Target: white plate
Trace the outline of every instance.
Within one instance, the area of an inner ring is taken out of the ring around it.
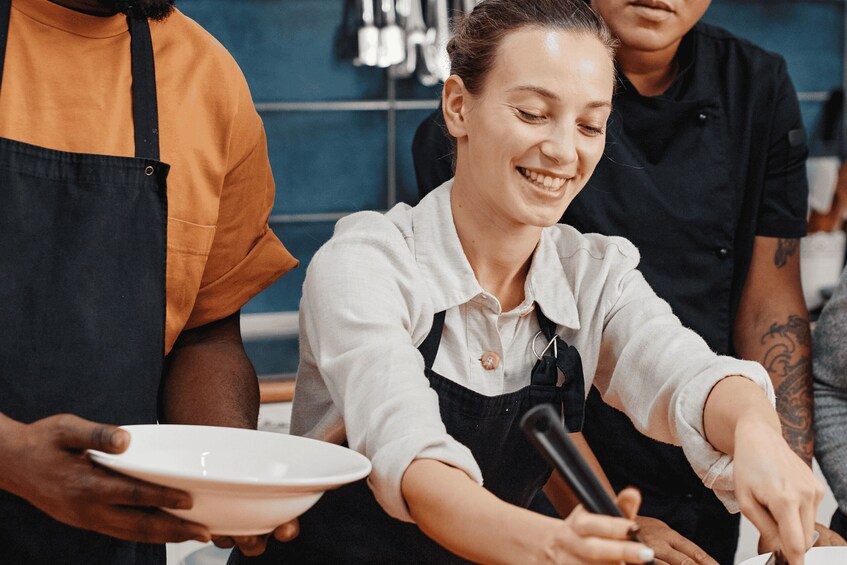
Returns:
[[[90,450],[89,455],[96,462],[114,470],[146,481],[188,491],[195,504],[191,510],[166,510],[180,517],[206,525],[214,535],[252,535],[265,533],[305,512],[319,499],[323,492],[363,478],[369,474],[371,467],[369,460],[357,452],[335,444],[283,434],[231,428],[177,425],[138,425],[122,427],[131,434],[130,446],[124,453],[116,455]]]
[[[847,547],[814,547],[809,550],[806,555],[805,560],[805,565],[843,565],[847,564]],[[751,558],[744,561],[738,565],[763,565],[771,555],[768,553]]]

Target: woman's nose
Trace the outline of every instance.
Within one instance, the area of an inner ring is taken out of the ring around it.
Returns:
[[[549,136],[541,145],[541,152],[546,156],[558,164],[564,164],[573,162],[577,159],[576,138],[577,133],[575,128],[559,127],[551,131]]]

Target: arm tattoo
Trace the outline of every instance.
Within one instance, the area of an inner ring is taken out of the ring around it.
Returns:
[[[795,239],[788,239],[780,238],[778,241],[778,247],[774,256],[774,263],[778,269],[786,265],[790,257],[796,254],[799,248],[799,240]]]
[[[769,373],[774,384],[776,396],[776,407],[780,417],[784,437],[793,451],[810,464],[813,454],[812,425],[813,409],[811,390],[811,360],[810,356],[811,338],[808,320],[792,314],[785,324],[774,323],[761,338],[761,343],[767,347],[762,363]]]

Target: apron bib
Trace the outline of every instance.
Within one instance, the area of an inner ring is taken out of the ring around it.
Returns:
[[[159,162],[158,121],[152,44],[147,21],[130,19],[133,111],[136,147],[134,158],[63,152],[0,138],[0,408],[0,412],[26,424],[59,413],[72,413],[90,420],[118,425],[156,422],[158,393],[163,367],[164,340],[168,165]],[[164,547],[126,542],[61,524],[18,498],[0,490],[0,561],[14,563],[152,564],[165,562]],[[0,81],[12,1],[0,0]]]
[[[540,403],[551,403],[564,409],[566,425],[577,432],[581,427],[584,399],[584,381],[581,361],[577,350],[555,335],[555,325],[536,307],[538,318],[547,343],[556,338],[556,356],[549,355],[555,349],[551,346],[533,367],[530,384],[517,392],[492,397],[484,396],[438,374],[431,369],[436,358],[444,323],[445,312],[435,315],[432,329],[420,347],[430,384],[438,395],[442,419],[449,434],[470,449],[482,471],[485,488],[507,502],[526,508],[550,476],[551,469],[525,437],[518,423],[527,411]],[[301,533],[295,540],[283,544],[270,539],[265,553],[255,558],[248,558],[235,549],[228,563],[307,564],[394,564],[402,563],[437,564],[463,564],[469,562],[448,551],[422,533],[416,525],[399,521],[387,515],[376,501],[365,479],[332,491],[326,492],[314,507],[300,517]],[[564,384],[557,386],[558,370],[564,374]]]

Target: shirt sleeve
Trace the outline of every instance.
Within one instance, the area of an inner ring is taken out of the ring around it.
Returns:
[[[757,235],[767,237],[800,238],[806,234],[806,222],[808,202],[808,183],[805,166],[808,153],[807,139],[802,120],[797,94],[789,76],[783,59],[779,58],[775,71],[774,90],[771,94],[774,99],[762,199],[756,230]]]
[[[847,349],[844,338],[847,333],[847,269],[841,275],[839,287],[825,307],[816,324],[813,342],[813,362],[815,418],[815,455],[842,511],[847,511],[847,435],[844,430],[847,426]]]
[[[766,371],[757,363],[718,355],[712,352],[704,340],[693,331],[684,328],[667,303],[654,293],[638,270],[632,268],[621,277],[606,315],[603,342],[605,354],[611,356],[611,375],[599,375],[595,383],[608,404],[626,413],[639,431],[659,441],[681,446],[693,469],[707,487],[712,489],[729,511],[738,512],[738,506],[734,498],[731,457],[718,451],[706,441],[703,423],[703,414],[707,397],[716,383],[727,376],[740,375],[753,381],[766,392],[770,402],[774,404],[774,392]]]
[[[230,315],[297,264],[297,260],[290,254],[268,226],[268,219],[274,202],[275,186],[268,157],[266,137],[261,120],[253,105],[246,83],[239,73],[242,84],[230,131],[229,165],[221,187],[218,216],[214,238],[194,306],[186,326],[190,329]]]
[[[409,249],[397,229],[378,213],[361,213],[341,221],[334,237],[315,255],[308,268],[301,305],[302,339],[307,339],[315,363],[335,405],[342,413],[348,445],[371,459],[373,468],[368,480],[377,501],[390,516],[404,521],[413,522],[401,493],[401,479],[408,466],[417,458],[435,459],[462,470],[478,483],[482,483],[481,472],[470,450],[449,435],[441,419],[438,398],[424,372],[424,362],[414,343],[423,341],[432,324],[432,308],[422,300],[428,293]],[[356,222],[361,229],[344,230]]]

